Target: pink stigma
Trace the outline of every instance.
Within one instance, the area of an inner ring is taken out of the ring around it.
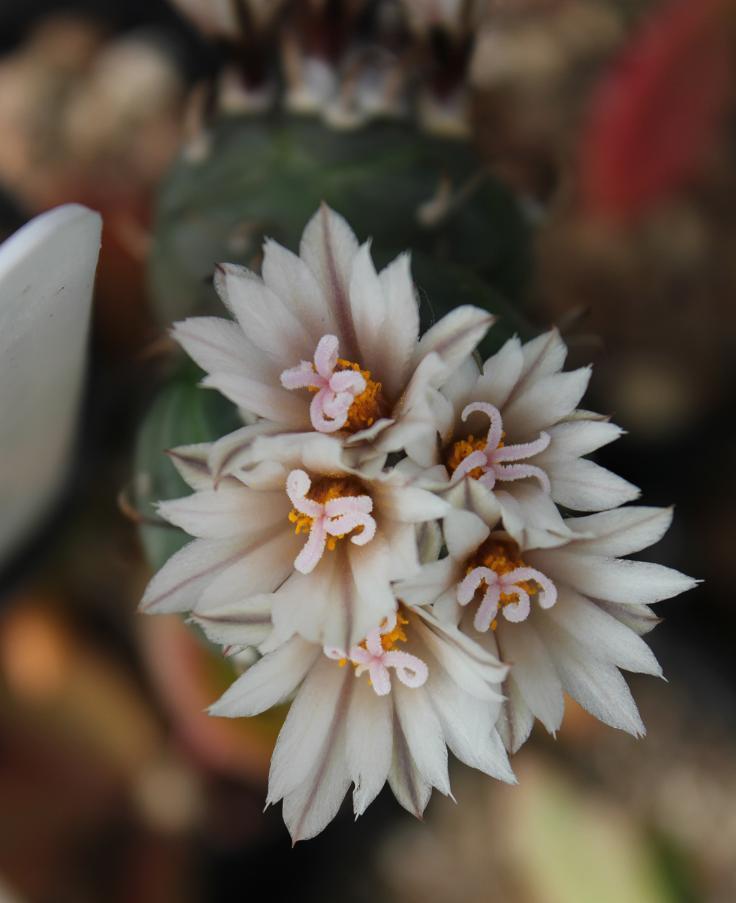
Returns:
[[[351,542],[357,545],[365,545],[374,538],[376,530],[376,522],[370,513],[373,507],[373,500],[368,495],[352,496],[344,496],[328,500],[324,504],[306,497],[312,485],[309,476],[302,470],[292,470],[287,477],[286,492],[295,510],[311,519],[309,538],[294,562],[295,568],[303,574],[310,574],[323,556],[328,536],[342,537],[358,528],[362,528],[360,532],[351,537]]]
[[[335,335],[325,335],[320,340],[315,351],[313,363],[303,360],[298,366],[282,371],[280,378],[282,386],[289,390],[308,388],[316,391],[310,406],[310,419],[315,430],[326,433],[336,432],[346,425],[350,408],[354,401],[366,388],[365,378],[359,373],[352,370],[337,370],[339,341]]]
[[[475,411],[483,412],[489,417],[490,425],[484,450],[476,450],[462,460],[453,473],[451,482],[457,482],[478,467],[484,472],[478,480],[492,490],[497,481],[512,481],[528,478],[536,478],[545,492],[551,492],[550,482],[545,472],[539,467],[527,464],[508,464],[531,457],[544,451],[550,443],[550,436],[545,432],[541,432],[539,438],[533,442],[499,447],[503,434],[501,414],[497,408],[490,403],[476,402],[466,406],[462,413],[463,422]]]

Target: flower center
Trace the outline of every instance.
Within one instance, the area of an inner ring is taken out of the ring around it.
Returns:
[[[493,540],[487,540],[476,553],[466,567],[466,575],[470,574],[476,567],[486,567],[499,576],[507,575],[519,568],[527,568],[526,564],[522,558],[517,544],[511,541]],[[517,601],[518,594],[512,588],[511,592],[500,592],[499,607],[502,608]],[[530,595],[536,594],[537,590],[536,584],[530,580],[521,580],[513,584]],[[488,588],[485,579],[482,579],[478,590]],[[497,629],[497,621],[495,618],[491,626],[493,630]]]
[[[547,494],[551,491],[550,482],[545,472],[536,465],[514,463],[541,453],[548,447],[551,438],[543,431],[537,440],[523,444],[505,445],[501,414],[495,406],[484,402],[474,402],[464,408],[462,415],[463,422],[474,412],[482,412],[490,419],[490,426],[485,439],[476,439],[472,434],[455,442],[451,447],[446,462],[453,484],[465,477],[470,477],[478,480],[492,490],[497,481],[513,481],[530,477],[536,479]]]
[[[297,535],[308,531],[307,542],[295,560],[295,568],[306,575],[314,569],[324,553],[325,549],[334,550],[337,541],[352,533],[351,542],[357,545],[365,545],[373,539],[376,531],[376,523],[371,514],[373,502],[359,481],[351,477],[322,477],[313,482],[303,470],[294,470],[288,475],[286,489],[293,506],[288,516]]]
[[[353,666],[357,678],[367,671],[369,675],[369,682],[377,695],[387,695],[391,690],[391,677],[388,669],[393,668],[400,682],[411,688],[421,687],[426,681],[428,676],[427,664],[417,657],[396,648],[397,643],[403,643],[408,640],[404,629],[409,623],[408,619],[399,612],[384,621],[381,627],[371,630],[365,639],[346,652],[336,647],[324,647],[324,654],[331,659],[336,659],[340,667],[344,667],[349,661]]]
[[[477,438],[471,434],[466,437],[456,441],[450,446],[449,451],[446,456],[446,465],[448,472],[452,475],[464,459],[465,459],[475,452],[482,452],[486,449],[487,443],[486,438]],[[467,472],[466,475],[479,480],[483,475],[484,471],[482,466],[478,466]],[[502,448],[504,444],[502,440],[498,447]]]
[[[312,483],[304,498],[316,502],[323,507],[332,500],[343,498],[357,498],[364,494],[363,488],[357,479],[349,477],[322,477]],[[288,517],[293,524],[296,535],[310,532],[314,522],[314,517],[302,512],[295,507],[290,510]],[[345,533],[337,535],[329,535],[326,542],[326,548],[330,551],[334,550],[339,539],[344,539]],[[363,530],[363,525],[354,528],[356,534]]]
[[[521,622],[529,616],[531,609],[531,600],[534,596],[541,608],[548,608],[555,604],[557,597],[556,587],[542,572],[528,566],[521,556],[517,543],[490,537],[467,563],[465,577],[457,586],[457,601],[463,606],[480,597],[480,603],[474,618],[474,626],[479,631],[496,630],[498,625],[497,616],[501,611],[507,621]]]
[[[381,383],[372,379],[370,371],[361,369],[360,365],[338,357],[338,338],[332,335],[325,335],[320,340],[315,351],[313,362],[303,361],[297,366],[283,371],[280,378],[282,386],[289,390],[306,389],[314,394],[310,407],[310,420],[315,430],[327,433],[343,430],[353,433],[369,427],[388,412]]]

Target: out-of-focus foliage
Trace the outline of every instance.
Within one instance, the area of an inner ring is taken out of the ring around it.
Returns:
[[[295,250],[305,223],[323,200],[347,218],[361,238],[374,237],[373,252],[380,265],[408,248],[475,273],[505,295],[518,300],[527,275],[529,240],[523,217],[512,195],[487,174],[469,147],[462,144],[418,135],[406,125],[385,123],[355,132],[334,132],[309,119],[290,117],[282,119],[238,118],[220,120],[210,138],[210,147],[202,160],[181,158],[167,179],[160,196],[150,268],[152,292],[158,316],[164,324],[194,313],[222,311],[211,286],[214,262],[239,262],[257,268],[262,240],[266,235]]]

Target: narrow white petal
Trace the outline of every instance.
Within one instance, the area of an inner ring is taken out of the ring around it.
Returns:
[[[501,409],[505,406],[521,375],[524,360],[520,341],[516,336],[506,341],[499,351],[485,362],[482,375],[478,381],[473,396],[473,401],[481,401],[490,403]]]
[[[269,238],[264,244],[264,254],[262,266],[262,275],[266,286],[287,304],[307,326],[316,344],[323,335],[335,333],[336,325],[331,310],[325,303],[321,290],[312,272],[301,258]]]
[[[457,582],[459,577],[456,563],[450,557],[445,558],[423,565],[419,573],[411,578],[397,582],[394,587],[397,598],[409,605],[426,605],[432,603],[440,595],[454,586]]]
[[[294,844],[300,841],[309,839],[320,833],[332,820],[339,810],[351,783],[345,751],[344,730],[333,739],[328,738],[323,758],[313,773],[308,776],[304,783],[283,798],[283,817]]]
[[[269,636],[272,630],[271,607],[271,594],[258,594],[246,597],[246,590],[240,595],[227,599],[220,606],[212,606],[203,611],[196,611],[191,618],[204,632],[210,641],[224,646],[260,646]]]
[[[399,804],[420,820],[431,795],[432,785],[424,778],[414,761],[402,725],[395,708],[395,695],[391,694],[392,701],[394,705],[393,718],[393,751],[391,768],[389,772],[389,784]]]
[[[205,613],[212,609],[218,609],[223,605],[261,593],[271,592],[284,581],[293,569],[293,561],[300,547],[299,539],[288,528],[283,530],[280,526],[253,536],[244,545],[241,540],[241,552],[237,559],[219,574],[215,575],[203,590],[194,608],[199,613]]]
[[[252,443],[252,457],[254,461],[269,461],[284,464],[288,469],[301,468],[311,472],[327,474],[342,474],[348,472],[344,459],[344,447],[339,439],[312,432],[305,434],[281,434],[273,436],[259,436]]]
[[[580,540],[575,543],[576,553],[604,555],[612,557],[619,557],[636,553],[658,542],[667,531],[672,521],[673,509],[641,506],[633,506],[581,517],[567,519],[566,523],[573,531],[591,534],[593,538]]]
[[[627,732],[635,736],[643,736],[646,732],[628,685],[615,666],[586,655],[583,647],[558,628],[552,631],[552,625],[549,621],[545,626],[545,636],[564,689],[588,711],[604,723]]]
[[[303,359],[310,360],[314,350],[314,337],[301,321],[294,310],[286,306],[280,297],[268,288],[258,276],[243,267],[232,264],[223,264],[218,267],[216,283],[225,288],[220,292],[226,299],[226,303],[237,319],[244,334],[252,344],[263,352],[277,367],[282,369],[296,365]]]
[[[182,446],[166,451],[169,457],[178,472],[189,486],[195,490],[204,490],[213,488],[213,480],[208,461],[212,443],[201,443],[187,446]]]
[[[577,554],[573,551],[559,549],[527,552],[527,560],[532,566],[537,567],[553,580],[562,582],[584,594],[596,599],[624,604],[651,604],[677,595],[695,586],[697,581],[672,569],[654,563],[614,559],[601,556]]]
[[[524,344],[522,351],[524,360],[520,383],[526,387],[549,375],[559,372],[563,367],[567,354],[567,348],[557,329],[553,329]]]
[[[555,606],[539,615],[542,619],[550,619],[572,636],[589,651],[591,657],[601,659],[629,671],[657,676],[662,676],[661,668],[649,646],[634,632],[588,599],[568,589],[562,589]]]
[[[356,680],[351,668],[340,668],[336,662],[320,656],[308,674],[292,705],[275,747],[269,777],[268,804],[284,799],[283,816],[294,842],[313,836],[324,828],[337,812],[350,784],[345,751],[345,725]]]
[[[310,426],[308,402],[297,393],[284,390],[276,380],[271,384],[265,384],[241,374],[221,372],[216,372],[202,379],[201,386],[217,390],[236,405],[253,414],[281,424],[291,429],[305,429]]]
[[[446,501],[433,493],[415,486],[392,486],[388,484],[384,484],[380,492],[380,511],[381,515],[403,523],[419,523],[439,519],[448,513],[450,506]]]
[[[449,555],[457,561],[463,561],[471,556],[488,537],[490,530],[484,521],[472,512],[460,509],[452,508],[443,519],[443,531]]]
[[[199,600],[203,591],[216,576],[239,559],[243,550],[243,541],[239,539],[227,541],[197,539],[187,545],[172,556],[149,582],[140,605],[140,610],[146,613],[159,614],[192,610]]]
[[[583,459],[562,460],[547,464],[546,470],[551,482],[552,496],[557,503],[572,510],[585,511],[610,509],[634,500],[639,496],[640,492],[637,487],[619,476],[589,460]]]
[[[571,413],[578,405],[587,387],[591,372],[589,367],[573,371],[553,374],[531,384],[521,392],[516,394],[503,411],[504,428],[514,442],[518,442],[536,438],[540,431],[556,423]]]
[[[171,330],[172,336],[198,365],[209,374],[222,373],[233,375],[240,375],[248,379],[267,385],[278,381],[278,366],[267,358],[247,339],[239,325],[226,319],[215,317],[194,317],[175,323]]]
[[[438,354],[432,353],[423,358],[415,368],[405,392],[392,412],[394,423],[385,430],[377,441],[377,448],[384,453],[399,451],[411,448],[412,454],[418,463],[426,467],[436,463],[435,434],[450,428],[453,417],[452,407],[435,388],[448,376],[447,367]],[[444,413],[437,410],[437,404],[444,405]]]
[[[445,625],[458,626],[461,620],[464,610],[457,601],[457,595],[456,584],[458,581],[456,579],[452,587],[439,595],[437,597],[431,606],[432,613],[441,624]]]
[[[230,686],[220,699],[209,708],[209,714],[225,717],[245,717],[259,714],[285,701],[302,681],[321,651],[318,647],[295,637],[277,650],[265,656],[253,665]]]
[[[476,768],[491,776],[510,783],[517,783],[506,753],[495,728],[500,705],[492,706],[465,693],[443,675],[438,680],[431,675],[428,692],[439,717],[448,747],[458,759],[471,767]]]
[[[500,733],[506,747],[512,754],[516,753],[528,739],[534,724],[534,716],[525,701],[517,684],[511,674],[503,687],[508,699],[504,705],[504,716],[499,720],[498,727]]]
[[[640,636],[646,635],[662,621],[648,605],[629,605],[623,606],[618,604],[596,600],[596,605]]]
[[[559,423],[549,427],[547,431],[551,439],[550,444],[546,450],[534,458],[534,463],[546,469],[547,464],[558,461],[585,456],[614,441],[622,435],[623,431],[620,427],[606,420],[575,420]]]
[[[346,731],[346,753],[350,776],[354,784],[353,805],[356,816],[361,815],[377,795],[385,783],[391,766],[393,743],[393,713],[390,698],[376,695],[365,677],[357,679],[347,716]]]
[[[331,316],[337,326],[337,334],[340,341],[340,354],[355,362],[358,358],[358,342],[349,299],[349,287],[353,264],[358,248],[357,239],[344,218],[323,204],[307,225],[303,234],[300,247],[300,255],[315,277],[331,312]]]
[[[462,412],[468,403],[479,400],[476,396],[475,390],[480,374],[475,357],[468,357],[455,371],[449,379],[442,386],[442,393],[448,400],[452,406],[454,414],[454,420],[459,422]]]
[[[417,531],[426,526],[429,527],[433,522],[424,523],[420,525],[406,524],[386,519],[381,528],[381,532],[388,551],[387,574],[388,579],[392,581],[407,578],[418,573],[420,566],[418,547]]]
[[[445,795],[450,794],[450,786],[447,768],[447,751],[441,724],[431,704],[428,693],[424,687],[413,689],[404,686],[398,681],[393,681],[392,693],[396,712],[413,762],[425,781]]]
[[[286,519],[290,509],[289,501],[276,494],[256,492],[241,485],[237,488],[222,486],[215,490],[210,489],[194,493],[184,498],[160,502],[157,507],[161,516],[193,536],[208,539],[226,539],[240,536],[250,538]]]
[[[562,687],[553,663],[534,625],[535,618],[531,618],[519,624],[509,624],[502,619],[498,626],[497,640],[503,659],[511,666],[514,679],[521,694],[530,710],[544,725],[548,732],[554,734],[561,724],[564,712],[564,701]]]
[[[376,379],[381,380],[383,373],[379,372],[383,358],[380,352],[384,323],[387,317],[387,310],[383,290],[370,255],[370,243],[365,243],[360,248],[354,259],[349,288],[350,305],[359,345],[359,360],[362,366],[375,374]]]
[[[273,594],[272,599],[274,625],[280,637],[297,633],[316,644],[323,641],[325,623],[332,606],[340,608],[339,584],[341,573],[338,569],[345,566],[339,563],[342,551],[328,554],[312,574],[305,575],[295,571],[289,577]],[[343,625],[337,628],[338,637],[331,632],[325,643],[347,649],[347,630]]]
[[[348,555],[352,576],[353,586],[350,592],[354,599],[353,611],[350,617],[352,633],[350,637],[350,645],[361,641],[372,628],[379,624],[395,611],[397,602],[388,579],[390,556],[388,547],[382,542],[380,537],[376,537],[373,541],[365,546],[360,547],[350,544]],[[331,628],[331,637],[324,642],[331,644],[338,640],[342,641],[344,634],[336,636],[332,621],[325,628],[327,638],[327,630]],[[345,583],[350,578],[344,577]]]
[[[389,397],[396,398],[404,388],[408,379],[411,359],[419,334],[419,310],[410,270],[410,258],[408,254],[401,254],[378,275],[384,295],[388,314],[383,331],[383,357],[380,367],[380,378]]]
[[[272,804],[303,783],[314,769],[324,752],[325,742],[329,735],[337,733],[341,723],[345,722],[355,680],[353,669],[347,666],[341,668],[337,661],[325,658],[320,647],[315,645],[319,653],[296,695],[277,740],[271,762],[267,803]],[[294,638],[298,643],[302,638]]]
[[[471,638],[449,624],[440,623],[431,613],[424,609],[415,609],[418,620],[413,621],[412,626],[421,642],[436,660],[441,667],[459,687],[474,697],[492,702],[501,700],[500,685],[507,673],[508,668],[500,663],[494,656]]]
[[[507,532],[524,548],[546,548],[558,546],[569,541],[574,534],[562,518],[551,497],[538,486],[536,481],[524,480],[517,483],[503,483],[504,489],[496,492],[496,499],[501,507],[503,522]]]
[[[279,425],[265,421],[258,421],[235,431],[211,443],[207,460],[209,468],[215,477],[219,478],[222,474],[234,472],[253,463],[252,448],[254,440],[259,436],[274,433],[280,429]]]
[[[497,525],[501,517],[502,509],[494,491],[489,489],[478,480],[465,479],[442,495],[456,508],[462,508],[475,514],[485,523],[492,528]]]
[[[414,358],[415,364],[431,353],[436,353],[445,365],[448,375],[456,369],[475,349],[495,320],[494,316],[479,308],[465,305],[455,309],[446,315],[427,331],[418,344]]]

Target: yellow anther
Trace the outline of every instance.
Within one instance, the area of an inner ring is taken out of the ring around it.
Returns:
[[[477,438],[471,434],[461,439],[457,440],[450,446],[446,456],[445,464],[450,475],[454,472],[461,462],[471,454],[476,451],[484,451],[486,448],[486,438]],[[470,471],[467,475],[478,480],[483,475],[483,471],[481,467],[477,467]],[[502,448],[504,444],[503,439],[499,442],[498,448]]]
[[[336,371],[349,369],[361,374],[366,382],[366,387],[362,393],[356,396],[348,411],[347,420],[343,429],[349,432],[356,432],[372,426],[374,422],[387,414],[388,409],[383,396],[381,383],[372,379],[370,371],[361,369],[359,364],[343,359],[338,359]]]
[[[332,499],[346,497],[366,495],[365,489],[358,480],[350,477],[324,477],[313,482],[306,497],[323,505]],[[296,534],[307,533],[311,530],[313,519],[306,515],[292,508],[288,515],[289,521],[294,524],[294,530]],[[338,541],[344,538],[344,534],[340,535],[329,535],[326,539],[326,550],[334,551]],[[363,530],[362,526],[353,531],[355,535]]]

